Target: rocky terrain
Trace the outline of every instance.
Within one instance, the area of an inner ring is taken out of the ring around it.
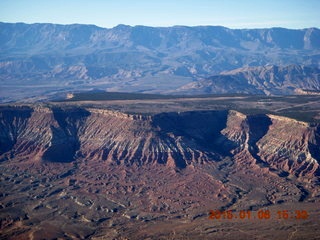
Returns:
[[[319,217],[320,189],[320,71],[320,30],[315,28],[293,30],[280,28],[262,29],[231,29],[215,26],[184,27],[153,27],[120,25],[110,29],[89,25],[23,24],[0,23],[0,103],[0,129],[0,239],[317,239],[320,233]],[[235,218],[229,219],[224,215],[218,219],[209,218],[216,211],[230,211]],[[170,95],[146,94],[140,93],[165,93]],[[212,93],[229,95],[202,95]]]
[[[69,239],[80,238],[139,239],[143,238],[160,239],[195,239],[201,236],[205,239],[216,237],[232,239],[240,234],[242,239],[252,235],[267,239],[270,228],[279,235],[279,239],[300,239],[307,236],[312,240],[320,232],[317,223],[319,212],[314,206],[320,202],[320,184],[319,149],[320,125],[271,114],[246,114],[233,110],[208,110],[149,113],[129,113],[117,111],[101,107],[73,103],[67,104],[49,104],[0,106],[1,197],[0,202],[1,236],[10,239],[53,239],[60,238]],[[250,220],[213,222],[207,218],[211,209],[240,211],[250,209],[253,213],[269,206],[275,216],[269,222],[259,221],[253,226]],[[300,209],[308,211],[309,219],[299,220],[291,218],[285,222],[288,226],[285,230],[276,218],[277,211],[286,209],[294,212]]]
[[[216,26],[205,26],[193,27],[179,26],[159,28],[155,27],[120,25],[110,29],[89,25],[24,24],[0,23],[0,66],[1,102],[31,99],[37,100],[54,98],[59,93],[97,89],[108,91],[167,93],[181,92],[181,86],[185,93],[236,93],[292,94],[295,89],[319,90],[320,44],[318,40],[320,36],[320,30],[316,28],[293,30],[280,28],[262,29],[232,29]],[[272,78],[272,72],[279,68],[279,73],[286,77],[294,77],[291,81],[286,78]],[[234,69],[245,68],[241,70]]]
[[[297,94],[311,94],[319,91],[320,73],[320,69],[304,66],[292,65],[281,67],[270,65],[271,66],[257,67],[251,67],[241,68],[230,71],[225,71],[218,75],[211,76],[211,77],[187,84],[179,89],[179,93],[191,93],[195,94],[212,93],[240,93],[268,95]]]
[[[1,107],[1,144],[2,162],[20,156],[28,161],[71,162],[80,158],[87,159],[91,161],[102,160],[108,163],[115,163],[129,165],[161,164],[175,168],[184,168],[194,164],[220,160],[229,154],[244,153],[256,159],[257,163],[263,162],[276,169],[298,177],[319,177],[320,169],[318,164],[320,153],[318,148],[320,133],[320,128],[318,124],[311,125],[306,123],[283,117],[271,115],[257,115],[247,116],[235,111],[209,111],[160,113],[155,115],[136,115],[100,109],[65,107]]]

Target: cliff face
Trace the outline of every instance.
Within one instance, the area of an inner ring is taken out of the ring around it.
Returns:
[[[298,177],[304,177],[319,176],[320,172],[319,163],[320,159],[319,150],[319,125],[312,126],[306,123],[297,121],[289,118],[270,115],[263,115],[247,116],[234,112],[230,112],[227,127],[221,131],[234,145],[233,152],[237,154],[242,153],[249,158],[253,157],[256,164],[261,164],[270,168],[270,170],[278,170],[285,174],[292,174]]]
[[[70,162],[77,159],[85,159],[89,161],[103,160],[107,163],[114,163],[128,165],[161,164],[173,167],[183,168],[189,165],[214,161],[218,161],[226,156],[232,157],[237,164],[250,164],[257,165],[262,164],[270,169],[302,177],[312,177],[320,175],[319,165],[320,157],[319,150],[320,130],[318,125],[312,125],[287,118],[270,115],[258,115],[248,116],[235,111],[208,111],[173,113],[163,113],[151,116],[134,115],[98,109],[89,109],[71,107],[65,108],[53,107],[49,108],[41,107],[1,107],[0,112],[0,152],[2,161],[18,158],[25,161]]]
[[[262,136],[257,143],[259,151],[258,155],[261,156],[261,159],[274,167],[279,168],[287,172],[292,172],[297,176],[306,176],[314,174],[319,175],[319,163],[320,159],[319,150],[319,130],[318,126],[310,127],[307,124],[276,116],[269,116],[271,121],[269,129],[266,135]]]
[[[27,130],[26,129],[27,123],[30,117],[31,117],[32,109],[30,108],[2,108],[0,114],[0,154],[2,154],[6,152],[11,150],[17,143],[18,137],[22,136],[22,133]]]

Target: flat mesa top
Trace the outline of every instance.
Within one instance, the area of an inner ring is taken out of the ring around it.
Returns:
[[[292,118],[300,121],[311,122],[316,122],[320,121],[320,96],[316,95],[302,95],[280,96],[269,96],[247,95],[241,94],[237,95],[213,95],[191,96],[182,96],[158,95],[121,93],[119,96],[117,93],[99,93],[98,95],[92,94],[81,93],[73,95],[73,98],[62,100],[57,102],[43,103],[48,105],[69,107],[76,106],[88,108],[94,108],[105,109],[133,114],[155,114],[163,112],[207,111],[208,110],[233,110],[241,112],[245,114],[272,114]]]

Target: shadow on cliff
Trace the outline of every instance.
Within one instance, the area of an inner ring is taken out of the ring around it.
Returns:
[[[320,165],[320,146],[319,148],[320,140],[320,125],[317,125],[316,129],[314,133],[309,142],[309,149],[311,154],[313,158],[317,160]]]
[[[26,128],[28,121],[32,114],[33,109],[28,107],[1,107],[0,130],[0,155],[5,153],[13,149],[13,148],[16,143],[20,133]]]
[[[260,156],[258,155],[259,151],[259,149],[257,145],[257,142],[266,135],[269,129],[270,125],[272,125],[272,121],[271,120],[267,115],[261,114],[262,115],[258,115],[248,116],[247,119],[249,129],[249,138],[248,142],[249,146],[249,151],[254,158],[256,159],[258,164],[260,164],[265,167],[269,166],[266,162],[262,160]]]
[[[53,162],[72,162],[75,158],[76,153],[80,148],[80,142],[78,136],[78,132],[88,116],[90,116],[90,112],[84,109],[79,108],[69,109],[54,108],[52,109],[54,117],[58,124],[58,127],[51,126],[52,137],[51,141],[51,145],[44,153],[42,157],[43,160]]]
[[[309,150],[311,155],[318,163],[320,166],[320,146],[319,148],[320,142],[320,126],[318,123],[317,125],[314,134],[313,134],[308,143]],[[319,166],[315,172],[315,176],[320,176],[320,168]]]
[[[162,138],[167,138],[171,134],[174,136],[173,145],[177,139],[182,139],[187,148],[194,149],[207,153],[213,160],[217,160],[220,158],[214,153],[221,152],[228,152],[223,150],[223,146],[216,146],[217,140],[223,138],[227,141],[227,139],[221,134],[221,130],[226,127],[229,111],[225,110],[226,111],[202,111],[184,112],[178,113],[174,112],[170,113],[162,113],[154,116],[152,124]],[[171,155],[174,160],[177,167],[184,168],[192,158],[192,154],[181,149],[172,153]]]

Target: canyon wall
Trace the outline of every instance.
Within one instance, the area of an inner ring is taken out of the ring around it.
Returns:
[[[16,159],[23,161],[70,162],[83,159],[90,161],[103,161],[107,164],[141,165],[148,164],[161,164],[167,166],[182,168],[195,164],[203,164],[220,160],[227,156],[240,164],[253,164],[266,166],[270,169],[299,177],[315,177],[320,175],[319,125],[300,122],[293,119],[278,116],[261,114],[248,116],[234,110],[181,112],[162,113],[154,115],[129,114],[94,108],[27,106],[2,106],[0,110],[0,151],[1,161],[8,161]],[[240,163],[239,158],[240,154],[243,158]]]

